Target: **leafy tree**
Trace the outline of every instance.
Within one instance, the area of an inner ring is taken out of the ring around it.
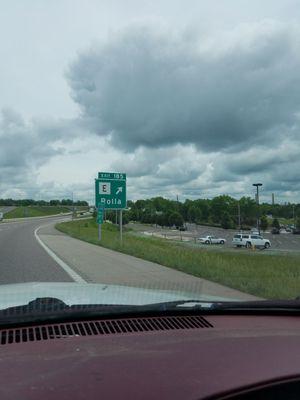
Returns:
[[[264,215],[263,215],[260,220],[260,226],[263,231],[265,231],[268,227],[268,221],[266,216]]]
[[[198,223],[201,221],[202,213],[201,214],[201,209],[199,208],[195,205],[191,205],[188,210],[187,216],[189,221],[195,223],[195,222]]]
[[[130,220],[129,218],[129,214],[127,212],[123,212],[122,219],[122,225],[124,225],[128,224]]]
[[[61,201],[61,205],[71,206],[73,203],[71,199],[62,199]]]
[[[169,226],[168,217],[165,213],[161,213],[156,215],[156,224],[162,227],[167,226]]]
[[[171,226],[173,225],[181,227],[182,226],[184,222],[183,218],[180,213],[176,212],[172,212],[169,216],[169,223]]]
[[[198,201],[197,199],[195,203],[197,206],[201,211],[201,217],[203,221],[208,221],[208,218],[209,220],[211,210],[210,205],[210,200],[204,199],[199,199]]]
[[[210,204],[211,210],[211,217],[214,222],[220,222],[223,218],[223,213],[227,213],[231,216],[236,215],[237,213],[237,201],[231,197],[227,195],[222,195],[216,197],[212,199]]]
[[[134,202],[131,200],[127,200],[127,207],[129,208],[133,208],[134,206]]]
[[[80,206],[89,206],[89,203],[86,201],[81,201],[77,200],[79,201],[74,202],[75,205]],[[71,205],[72,204],[72,200],[67,200],[67,202],[69,202],[69,205],[71,201]]]
[[[221,227],[224,229],[229,229],[233,227],[233,221],[231,217],[228,212],[225,211],[222,216],[221,219]]]
[[[280,229],[280,224],[277,218],[274,218],[272,223],[272,227],[278,229]]]
[[[242,197],[239,202],[240,204],[241,219],[242,225],[247,226],[251,226],[255,224],[257,212],[257,206],[255,200],[249,197]]]
[[[56,206],[60,205],[60,200],[50,200],[50,204],[49,202],[50,206]]]

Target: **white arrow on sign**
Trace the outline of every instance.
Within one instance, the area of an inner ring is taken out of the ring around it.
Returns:
[[[122,193],[123,187],[118,187],[116,193],[117,196],[121,191]]]

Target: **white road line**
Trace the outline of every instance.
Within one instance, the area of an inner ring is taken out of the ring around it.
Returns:
[[[48,254],[50,256],[55,260],[73,280],[78,283],[87,283],[85,280],[74,271],[73,271],[71,267],[69,266],[54,253],[40,238],[38,234],[39,229],[46,226],[47,225],[42,225],[35,229],[34,234],[35,237],[37,241],[43,248]]]

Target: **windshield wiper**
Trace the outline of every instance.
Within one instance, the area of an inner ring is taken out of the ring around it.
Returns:
[[[196,300],[183,300],[142,305],[90,304],[68,305],[56,298],[38,298],[25,305],[8,308],[0,311],[0,326],[8,326],[13,324],[48,323],[76,320],[99,318],[112,318],[128,316],[167,315],[171,313],[180,314],[194,313],[211,314],[265,314],[300,314],[300,300],[295,300],[271,301],[267,300],[255,301],[236,301],[216,302]]]
[[[12,324],[41,323],[75,319],[83,319],[101,317],[120,316],[136,314],[137,315],[141,314],[154,313],[161,314],[182,308],[189,310],[202,307],[207,308],[211,307],[212,303],[195,300],[184,300],[143,305],[102,304],[90,304],[68,305],[59,299],[50,297],[51,298],[38,298],[25,305],[10,307],[6,309],[0,310],[0,326],[7,326]]]
[[[294,300],[269,300],[247,301],[235,301],[217,302],[213,303],[212,310],[219,311],[230,312],[242,312],[246,313],[249,312],[256,313],[275,312],[273,313],[281,312],[300,313],[300,301],[298,298]]]

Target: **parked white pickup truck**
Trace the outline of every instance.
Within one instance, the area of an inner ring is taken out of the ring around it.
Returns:
[[[218,238],[215,236],[207,235],[209,236],[202,237],[198,239],[201,243],[208,244],[225,244],[226,240],[227,239],[222,238]]]

